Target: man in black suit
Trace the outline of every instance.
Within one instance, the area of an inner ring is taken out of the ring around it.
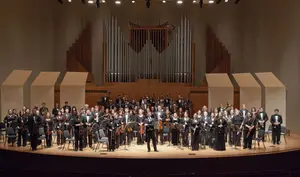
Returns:
[[[247,109],[245,104],[243,104],[241,109],[240,110],[240,117],[241,115],[244,119],[246,117],[249,111],[247,110],[249,109]]]
[[[68,101],[65,101],[65,105],[63,106],[64,112],[67,108],[70,112],[71,111],[71,107],[72,106],[68,105]]]
[[[39,133],[39,129],[41,125],[42,121],[42,120],[39,114],[39,111],[35,110],[32,115],[28,117],[28,127],[30,134],[31,149],[34,151],[37,150],[37,146],[42,142],[38,142]]]
[[[281,125],[283,122],[282,117],[283,116],[279,115],[279,111],[280,110],[276,109],[275,108],[274,113],[271,117],[271,120],[270,120],[272,127],[272,138],[273,144],[277,143],[279,145],[280,143],[281,129]]]
[[[263,142],[264,140],[265,131],[266,123],[268,120],[269,119],[267,114],[262,107],[259,110],[258,114],[257,115],[258,131],[258,138],[261,138],[262,140]]]
[[[158,152],[156,144],[156,141],[154,127],[154,120],[151,115],[151,112],[149,112],[147,116],[148,117],[144,119],[144,124],[146,128],[146,138],[148,151],[149,153],[151,149],[150,146],[150,142],[152,139],[153,147],[155,152]]]

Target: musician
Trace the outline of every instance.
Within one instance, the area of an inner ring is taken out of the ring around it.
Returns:
[[[169,109],[166,109],[165,113],[166,117],[164,121],[164,126],[163,133],[166,134],[167,134],[167,140],[169,143],[170,145],[171,137],[171,130],[170,132],[171,124],[171,113]]]
[[[248,108],[247,110],[245,103],[244,105],[243,103],[242,108],[239,112],[240,112],[240,117],[241,115],[244,119],[246,117],[249,111],[248,112]]]
[[[38,150],[37,149],[37,147],[39,143],[38,141],[39,133],[39,128],[40,120],[42,119],[40,119],[38,111],[33,112],[33,114],[28,117],[28,128],[30,133],[30,137],[31,147],[32,151]]]
[[[63,133],[62,133],[64,130],[64,124],[65,120],[63,118],[62,113],[63,112],[59,111],[57,116],[55,117],[54,121],[56,126],[55,129],[56,127],[57,137],[57,144],[60,149],[62,144],[63,145],[64,144],[64,140],[65,140],[63,136]]]
[[[94,119],[90,110],[88,110],[87,109],[86,114],[85,114],[81,116],[81,122],[83,123],[83,127],[84,135],[83,133],[84,149],[87,145],[88,144],[91,149],[92,147],[93,142],[92,135],[92,127],[94,123],[95,120]]]
[[[81,119],[78,114],[77,111],[73,111],[72,114],[73,119],[74,121],[73,125],[74,125],[75,144],[75,151],[78,151],[78,147],[80,151],[83,151],[83,136],[84,134],[83,125],[81,121]]]
[[[22,146],[25,147],[27,143],[28,127],[27,128],[28,118],[28,114],[26,114],[26,112],[24,113],[21,111],[18,118],[17,119],[18,133],[17,146],[20,147],[21,145],[21,139],[22,141]],[[29,114],[30,110],[28,108],[28,112]]]
[[[120,132],[121,124],[121,119],[119,117],[117,112],[112,111],[113,119],[116,130],[115,131],[115,148],[119,148],[120,144],[120,136],[121,130]]]
[[[255,126],[256,128],[257,121],[254,114],[252,114],[248,112],[248,113],[244,121],[244,127],[243,125],[244,129],[244,147],[243,147],[244,149],[248,148],[251,149],[252,147],[252,139],[256,131]]]
[[[65,101],[65,105],[63,107],[64,112],[67,108],[68,109],[71,110],[71,106],[68,105],[68,101]],[[64,113],[63,111],[62,113]]]
[[[197,115],[196,113],[193,115],[193,119],[191,121],[191,141],[192,151],[198,151],[199,149],[199,139],[200,123],[199,118],[198,120]]]
[[[116,129],[117,125],[115,120],[114,122],[114,116],[110,116],[110,119],[106,121],[105,128],[107,131],[108,138],[109,142],[108,149],[110,151],[115,151],[116,147]]]
[[[133,125],[135,122],[135,121],[132,116],[129,112],[129,108],[127,106],[125,109],[125,113],[123,119],[123,121],[125,125],[125,130],[127,141],[126,143],[129,145],[131,144],[132,139],[132,135]]]
[[[202,117],[199,119],[198,119],[200,122],[200,127],[201,125],[200,129],[201,133],[199,134],[201,135],[200,140],[201,138],[200,143],[204,146],[209,145],[209,135],[208,137],[211,128],[210,125],[212,125],[211,119],[208,115],[208,112],[204,111],[206,112],[203,112],[203,117]]]
[[[184,116],[182,120],[180,122],[182,126],[182,143],[184,147],[188,147],[189,145],[189,133],[191,122],[190,118],[188,116],[188,111],[185,111]]]
[[[180,108],[184,107],[183,106],[183,97],[180,95],[178,95],[178,99],[176,103],[177,103],[177,107]]]
[[[235,114],[234,110],[230,110],[230,113],[229,114],[227,123],[228,125],[227,124],[228,130],[228,143],[230,146],[234,145],[234,140],[233,135],[234,137],[235,128],[234,124],[232,122],[233,118],[235,115]],[[238,131],[240,131],[241,127],[240,126]]]
[[[42,106],[39,110],[39,111],[41,115],[41,116],[45,116],[48,111],[48,108],[46,106],[46,102],[45,104],[43,101]]]
[[[257,112],[257,119],[258,125],[257,123],[258,127],[257,125],[258,129],[258,138],[262,140],[263,142],[264,140],[266,127],[266,123],[268,120],[269,119],[267,114],[262,107],[259,110],[258,114]]]
[[[218,113],[211,113],[210,119],[211,119],[208,125],[209,129],[208,127],[209,131],[207,132],[208,138],[208,144],[210,148],[213,148],[214,144],[215,134],[213,133],[215,133],[214,129],[215,131],[215,127],[214,125],[216,118],[218,115]],[[217,110],[216,108],[215,110]]]
[[[215,144],[214,149],[217,151],[224,151],[226,150],[225,143],[225,130],[227,126],[227,122],[224,118],[222,114],[222,112],[220,112],[217,119],[216,119],[214,123],[215,129]]]
[[[64,121],[64,130],[68,130],[70,135],[73,136],[72,128],[71,113],[70,115],[71,108],[70,111],[67,107],[65,110],[65,112],[62,116]]]
[[[273,144],[277,143],[278,145],[280,144],[281,130],[281,125],[283,122],[282,116],[279,114],[279,110],[275,108],[274,113],[271,117],[271,120],[270,120],[272,127],[272,138]]]
[[[148,113],[147,118],[144,119],[144,124],[146,128],[146,134],[147,148],[149,153],[151,149],[150,146],[150,142],[152,139],[153,147],[155,152],[158,152],[156,144],[155,134],[154,127],[154,120],[151,115],[152,114]]]
[[[180,143],[179,136],[180,138],[180,120],[177,113],[174,113],[172,119],[171,118],[172,127],[171,125],[172,129],[171,131],[172,137],[172,144],[175,145],[179,145]]]
[[[119,132],[120,140],[120,145],[124,145],[126,142],[125,143],[126,139],[126,134],[125,129],[126,123],[124,121],[123,112],[120,108],[119,112],[118,117],[120,124]]]
[[[55,118],[57,116],[59,111],[60,111],[59,105],[60,104],[56,103],[55,106],[52,111],[52,114]]]
[[[45,129],[46,141],[46,145],[49,149],[52,145],[52,134],[54,125],[53,118],[52,119],[49,112],[47,112],[44,119],[45,123]]]
[[[164,122],[166,117],[165,114],[165,113],[162,108],[161,105],[158,105],[157,108],[157,112],[155,112],[154,117],[155,125],[154,129],[155,127],[156,139],[158,143],[158,137],[160,137],[160,143],[163,144],[163,122]]]
[[[108,98],[107,93],[104,93],[106,94],[102,97],[101,101],[101,104],[99,104],[105,107],[105,109],[108,107],[109,103],[109,96]]]
[[[143,113],[143,111],[144,110],[140,109],[138,111],[137,119],[136,117],[137,127],[138,132],[137,135],[137,145],[141,145],[144,144],[144,130],[145,132],[144,125],[144,121],[145,117]]]
[[[7,130],[8,127],[12,127],[15,132],[16,128],[17,117],[14,115],[13,110],[9,109],[11,110],[8,110],[8,113],[6,117],[5,115],[4,122]],[[13,143],[13,145],[16,139],[15,138],[11,139],[13,138],[8,138],[8,143]]]
[[[236,110],[235,112],[235,116],[232,118],[233,130],[232,128],[233,141],[233,145],[237,147],[237,146],[241,146],[241,136],[240,129],[244,120],[243,113],[239,113],[241,112],[238,110]],[[246,115],[247,117],[247,114]]]
[[[121,107],[123,103],[123,99],[122,99],[121,95],[118,95],[116,101],[115,99],[116,106],[117,108],[121,108]]]

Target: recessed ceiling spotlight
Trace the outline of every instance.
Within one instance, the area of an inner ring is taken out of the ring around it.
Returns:
[[[193,3],[197,3],[197,1],[195,0],[193,0]]]
[[[228,0],[225,0],[225,2],[228,2]]]
[[[182,0],[178,0],[177,3],[178,4],[182,4],[184,2]]]
[[[121,4],[121,1],[120,0],[116,0],[115,3],[116,4]]]
[[[165,2],[167,1],[163,0],[162,3],[167,3]]]
[[[92,0],[88,0],[89,5],[90,4],[93,4],[95,2]]]
[[[132,0],[132,3],[135,3],[135,0]]]
[[[209,4],[213,4],[214,2],[214,0],[209,0],[209,2],[208,0]]]
[[[72,2],[72,0],[68,0],[68,2]]]
[[[105,3],[107,1],[103,0],[102,1],[102,3]]]

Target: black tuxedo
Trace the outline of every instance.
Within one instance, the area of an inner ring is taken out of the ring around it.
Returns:
[[[280,143],[281,129],[281,124],[283,123],[282,116],[278,114],[275,114],[271,116],[271,120],[270,120],[272,127],[272,138],[273,144],[277,143],[278,144]],[[279,123],[277,126],[276,123]]]
[[[244,118],[246,117],[249,111],[246,109],[241,109],[240,112],[240,116]]]
[[[26,115],[22,115],[24,116],[18,117],[17,121],[18,125],[18,137],[17,141],[18,139],[17,145],[20,146],[21,146],[21,141],[22,139],[22,143],[23,147],[25,147],[27,143],[28,128],[27,123],[28,125],[28,116]]]
[[[200,130],[201,132],[200,137],[200,141],[201,145],[209,145],[209,138],[210,126],[208,126],[212,124],[212,122],[211,118],[207,116],[208,117],[201,117],[200,120]]]
[[[264,140],[266,123],[268,120],[269,119],[267,113],[265,112],[259,112],[257,115],[256,120],[257,118],[258,132],[258,138],[261,138],[263,142]],[[260,123],[260,121],[263,121],[263,123]]]
[[[240,115],[236,115],[232,118],[231,122],[232,120],[232,142],[234,146],[241,146],[241,136],[242,134],[237,132],[241,131],[240,130],[240,127],[242,124],[245,118],[243,117],[243,113]],[[246,114],[245,114],[246,116],[248,115]]]
[[[157,151],[156,142],[154,127],[154,119],[152,117],[148,117],[144,119],[144,123],[146,126],[146,138],[148,151],[152,150],[151,149],[150,146],[150,142],[152,139],[153,147],[154,147],[154,151]]]

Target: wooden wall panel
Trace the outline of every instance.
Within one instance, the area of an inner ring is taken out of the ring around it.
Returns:
[[[150,96],[154,92],[157,98],[159,96],[163,93],[164,95],[169,93],[171,95],[172,99],[177,100],[179,93],[186,98],[189,98],[193,103],[193,110],[196,111],[200,109],[205,105],[208,105],[208,86],[197,87],[193,87],[186,84],[176,83],[178,84],[172,83],[161,83],[155,80],[140,80],[139,82],[131,83],[117,83],[107,84],[104,86],[97,86],[93,84],[86,84],[86,103],[92,106],[96,104],[98,100],[102,98],[106,92],[110,92],[111,97],[114,101],[116,99],[117,95],[121,94],[126,93],[130,100],[134,99],[139,100],[141,96],[144,96],[147,92]],[[234,105],[235,107],[239,108],[240,105],[239,100],[239,89],[235,88],[234,91],[234,103],[229,103]],[[56,87],[55,96],[55,103],[60,103],[59,92],[59,87]]]

